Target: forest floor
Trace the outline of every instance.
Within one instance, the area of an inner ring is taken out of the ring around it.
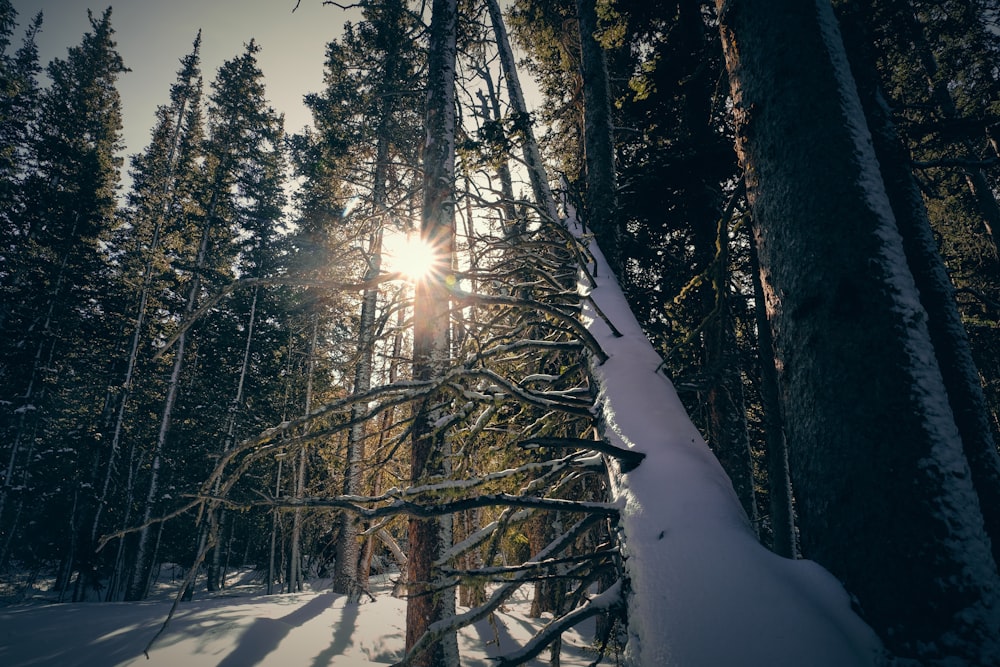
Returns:
[[[129,665],[156,667],[249,667],[253,666],[296,667],[348,667],[394,663],[402,658],[405,633],[405,601],[392,596],[391,574],[372,578],[373,600],[367,597],[358,604],[347,604],[346,598],[329,590],[329,579],[312,579],[301,593],[265,595],[262,584],[249,573],[230,577],[228,587],[221,592],[196,594],[193,601],[181,603],[165,632],[154,642],[147,659],[142,652],[165,620],[183,572],[166,565],[155,593],[148,601],[107,603],[53,603],[43,585],[20,603],[0,606],[0,665],[7,667],[47,666],[70,667],[117,667]],[[513,651],[524,644],[551,616],[530,619],[531,587],[523,587],[492,617],[459,631],[459,643],[463,667],[485,667],[496,664],[491,658]],[[598,654],[591,644],[594,623],[591,619],[564,635],[561,664],[566,667],[592,664]],[[548,665],[548,650],[528,665]]]

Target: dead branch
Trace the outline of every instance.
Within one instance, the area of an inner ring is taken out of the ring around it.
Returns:
[[[580,448],[599,452],[617,459],[622,462],[621,468],[623,472],[629,472],[637,467],[647,455],[642,452],[627,450],[617,447],[603,440],[597,440],[577,438],[565,438],[542,437],[533,438],[517,443],[521,447],[527,449],[534,449],[542,447],[557,448]]]

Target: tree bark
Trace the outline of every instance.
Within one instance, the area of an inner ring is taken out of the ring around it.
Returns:
[[[798,557],[793,506],[793,493],[789,470],[788,453],[784,432],[784,422],[781,412],[779,385],[775,364],[774,347],[766,310],[764,293],[757,254],[755,225],[751,225],[753,230],[749,246],[751,265],[751,279],[753,283],[757,332],[757,344],[761,381],[761,406],[763,417],[768,477],[768,493],[773,552],[788,558]]]
[[[620,275],[621,261],[621,233],[617,223],[617,191],[610,87],[605,52],[595,37],[597,26],[596,0],[576,0],[581,49],[584,104],[584,127],[586,178],[586,223],[594,232],[600,246],[616,275]]]
[[[901,233],[906,254],[922,303],[928,314],[928,327],[948,392],[949,403],[954,414],[984,517],[986,531],[991,540],[994,560],[1000,564],[1000,462],[980,378],[971,350],[968,337],[956,304],[954,288],[939,252],[919,188],[909,167],[910,155],[900,139],[889,108],[882,94],[877,74],[867,57],[866,17],[859,7],[837,2],[848,52],[872,135],[874,148],[880,163],[887,193]],[[941,95],[950,97],[945,89]]]
[[[788,1],[716,0],[737,127],[737,150],[747,178],[748,198],[759,229],[758,248],[769,319],[773,331],[804,555],[829,568],[857,598],[863,615],[895,654],[930,662],[951,657],[985,665],[998,654],[996,613],[1000,583],[971,476],[927,325],[927,312],[921,307],[829,0],[806,3]]]
[[[444,373],[450,354],[450,302],[449,281],[453,281],[452,264],[455,236],[454,166],[455,154],[455,95],[457,20],[457,0],[434,0],[432,7],[427,93],[421,237],[437,254],[429,276],[416,284],[414,302],[413,377],[418,380],[434,379]],[[455,615],[455,587],[435,591],[432,587],[437,576],[433,563],[452,545],[452,518],[424,519],[414,517],[409,520],[408,592],[405,647],[408,653],[434,622]],[[418,409],[413,423],[411,457],[411,483],[418,484],[427,477],[447,473],[450,465],[447,437],[435,427],[439,411],[431,408],[433,396]],[[457,637],[453,631],[411,659],[416,667],[458,667]]]

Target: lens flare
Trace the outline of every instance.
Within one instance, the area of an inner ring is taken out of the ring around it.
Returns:
[[[409,235],[405,237],[397,237],[387,244],[386,253],[386,258],[389,270],[401,273],[409,280],[416,282],[427,278],[430,274],[438,260],[437,254],[433,247],[415,235]]]

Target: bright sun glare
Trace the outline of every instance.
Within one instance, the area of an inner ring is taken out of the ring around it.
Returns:
[[[436,254],[433,248],[416,235],[393,235],[385,237],[385,258],[388,270],[399,272],[412,281],[416,281],[426,278],[432,269],[436,259]]]

